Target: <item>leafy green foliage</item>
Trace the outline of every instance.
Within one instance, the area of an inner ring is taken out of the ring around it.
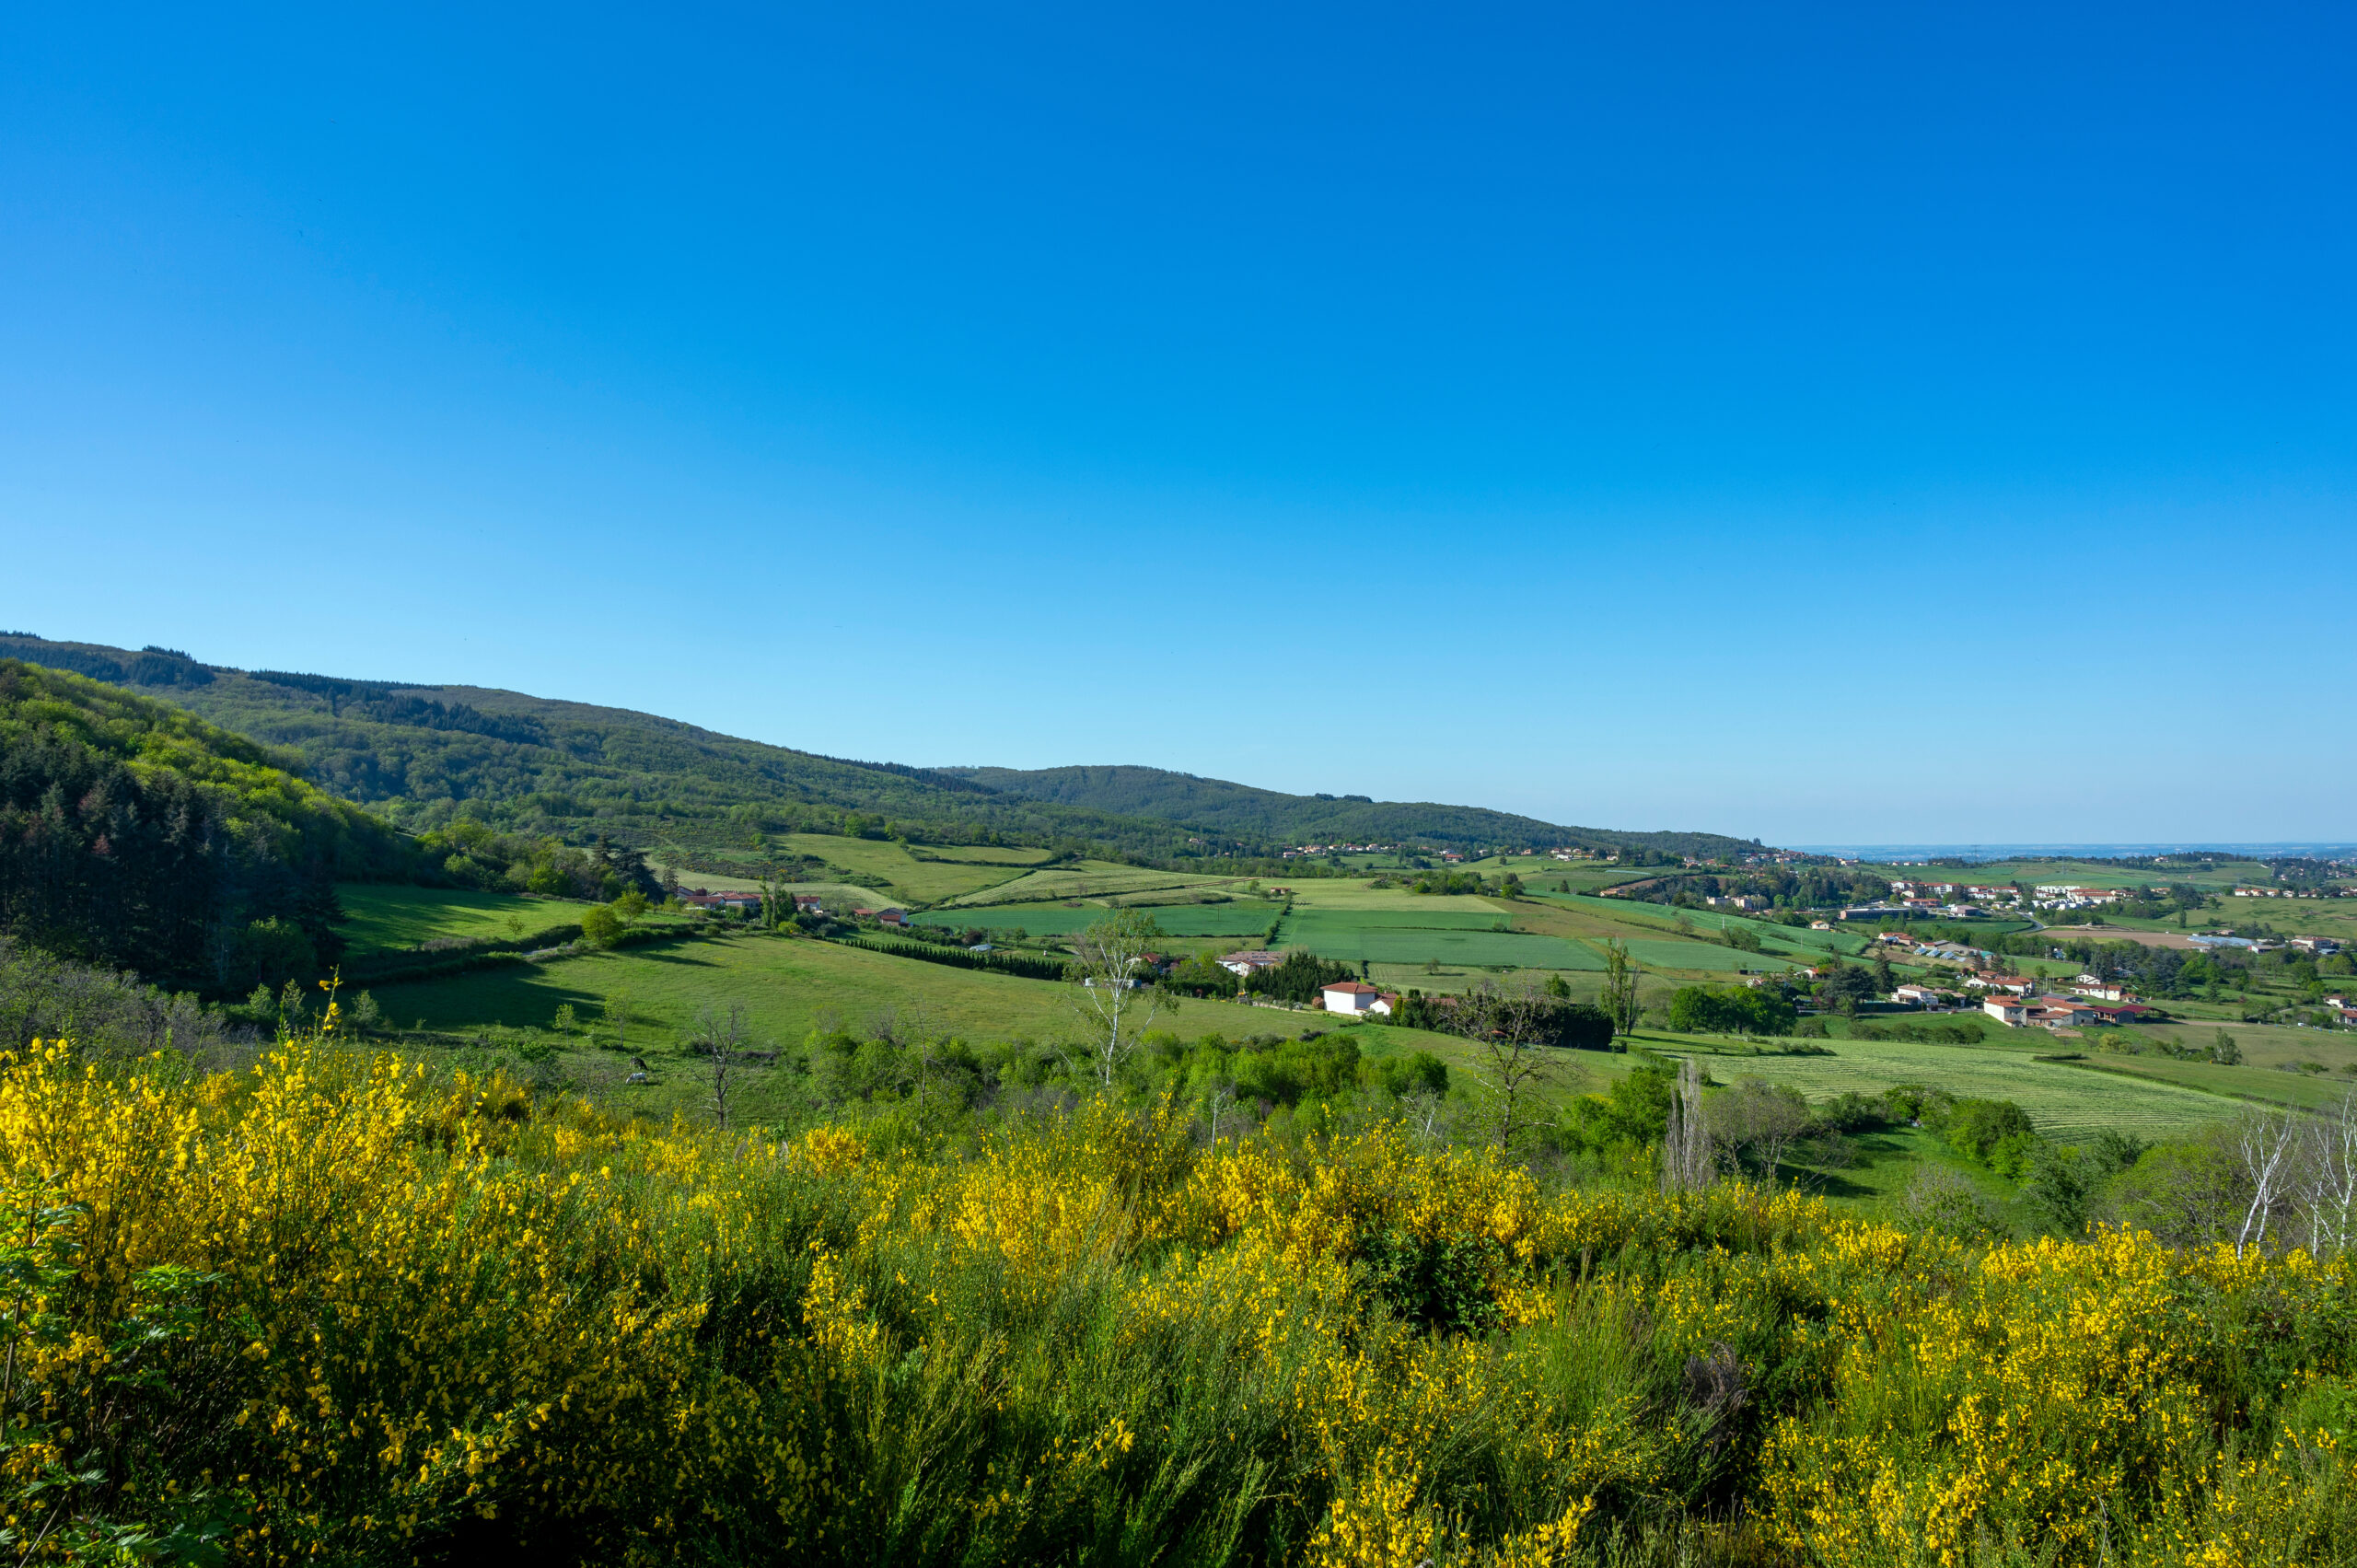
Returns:
[[[1668,1013],[1670,1028],[1683,1032],[1775,1036],[1790,1033],[1798,1018],[1794,1007],[1778,993],[1765,988],[1687,986],[1673,993]]]
[[[424,868],[414,848],[384,824],[296,777],[296,761],[171,707],[71,673],[0,659],[0,929],[55,952],[110,966],[135,968],[155,980],[225,992],[303,972],[337,956],[335,880],[404,879]]]
[[[1254,971],[1246,981],[1246,989],[1255,994],[1304,1005],[1318,999],[1325,986],[1356,979],[1356,973],[1349,964],[1322,959],[1308,952],[1297,950],[1287,954],[1277,965]]]

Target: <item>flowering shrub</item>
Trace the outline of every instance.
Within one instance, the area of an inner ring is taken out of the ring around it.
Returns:
[[[1788,1193],[1547,1192],[1523,1170],[1382,1131],[1287,1148],[1261,1139],[1202,1147],[1190,1116],[1094,1105],[1000,1132],[975,1156],[874,1144],[839,1126],[781,1142],[610,1121],[585,1107],[336,1044],[331,1023],[238,1075],[197,1076],[165,1057],[108,1069],[52,1041],[0,1063],[6,1543],[29,1561],[543,1562],[1287,1562],[1466,1565],[1708,1560],[1807,1563],[2342,1562],[2357,1554],[2357,1505],[2349,1474],[2352,1289],[2343,1261],[2173,1251],[2136,1234],[1986,1249],[1848,1219]]]

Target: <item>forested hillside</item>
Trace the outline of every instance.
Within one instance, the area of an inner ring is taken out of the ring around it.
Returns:
[[[1028,771],[993,767],[942,767],[933,771],[1026,798],[1114,814],[1158,819],[1231,837],[1283,844],[1335,842],[1429,843],[1448,847],[1542,847],[1566,845],[1608,849],[1623,845],[1682,854],[1714,855],[1759,848],[1758,844],[1713,833],[1675,831],[1633,832],[1565,826],[1486,808],[1426,802],[1377,802],[1362,796],[1292,795],[1144,766],[1076,766]]]
[[[0,657],[0,931],[59,954],[129,968],[165,983],[222,990],[305,970],[333,954],[334,881],[409,876],[419,869],[413,847],[393,829],[296,777],[298,762],[164,703],[72,673]]]
[[[424,832],[465,815],[504,830],[644,844],[658,840],[742,843],[752,831],[888,832],[919,841],[1094,844],[1157,859],[1182,853],[1188,834],[1166,823],[1036,801],[916,768],[845,761],[718,734],[652,714],[471,687],[427,687],[275,671],[245,671],[193,664],[183,656],[55,643],[21,634],[0,635],[0,654],[84,671],[184,707],[215,724],[289,751],[320,787],[375,808],[405,830]]]
[[[1029,772],[989,767],[931,769],[848,761],[719,734],[652,714],[472,687],[438,687],[203,665],[175,650],[53,642],[20,633],[0,634],[0,653],[129,687],[292,754],[320,788],[370,807],[409,831],[431,831],[464,815],[500,830],[631,843],[743,844],[753,832],[810,831],[901,836],[916,842],[1088,845],[1156,862],[1193,855],[1248,855],[1301,842],[1407,842],[1461,848],[1575,844],[1715,854],[1756,847],[1718,834],[1577,829],[1473,807],[1295,796],[1145,767],[1077,767]]]

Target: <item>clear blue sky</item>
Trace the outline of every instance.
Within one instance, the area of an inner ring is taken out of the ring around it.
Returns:
[[[2351,555],[2357,514],[2357,12],[2315,6],[1235,6],[14,8],[0,40],[0,628],[189,651],[216,662],[507,687],[630,706],[830,753],[921,762],[1143,761],[1283,788],[1478,801],[1586,825],[1709,828],[1780,842],[2357,838]]]

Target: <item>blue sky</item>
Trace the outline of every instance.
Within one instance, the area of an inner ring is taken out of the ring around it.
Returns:
[[[1140,761],[1288,788],[1480,802],[1589,826],[1706,828],[1781,842],[2357,838],[2349,562],[2357,521],[2357,22],[2346,6],[1216,7],[1095,7],[15,9],[0,55],[0,627],[121,644],[164,643],[216,662],[498,686],[633,707],[829,753],[922,762]]]

